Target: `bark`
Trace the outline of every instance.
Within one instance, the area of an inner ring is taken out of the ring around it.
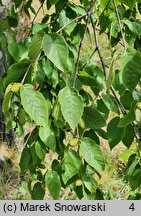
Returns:
[[[4,95],[2,91],[0,94],[0,139],[3,140],[7,140],[10,145],[12,143],[13,135],[11,130],[9,133],[6,133],[4,121],[4,117],[2,111],[2,107],[3,97]],[[3,75],[7,72],[7,53],[6,49],[4,49],[0,44],[0,80],[1,80]],[[0,26],[1,24],[3,19],[5,18],[6,14],[7,7],[9,7],[9,3],[12,1],[8,0],[6,1],[2,0],[4,1],[1,0],[0,3]]]

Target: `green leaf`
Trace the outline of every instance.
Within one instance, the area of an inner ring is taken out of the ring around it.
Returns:
[[[53,85],[53,89],[54,88],[57,86],[58,82],[58,72],[56,66],[55,68],[52,62],[50,62],[47,58],[47,61],[43,62],[43,67],[45,74],[49,80]]]
[[[119,92],[120,95],[123,95],[126,89],[126,87],[122,79],[122,75],[121,71],[117,70],[116,69],[115,78],[113,84],[114,89]]]
[[[86,128],[97,129],[99,129],[105,126],[106,124],[106,122],[104,118],[100,112],[98,110],[91,107],[85,107],[84,111],[83,118],[85,125]]]
[[[135,120],[135,109],[137,102],[138,101],[133,101],[131,105],[131,107],[128,113],[121,119],[120,120],[118,126],[119,127],[124,127],[128,125]]]
[[[12,57],[17,61],[19,60],[19,54],[20,56],[19,52],[18,45],[17,43],[10,43],[8,46],[8,50]]]
[[[28,170],[30,162],[32,158],[31,156],[30,149],[25,147],[23,151],[22,150],[22,154],[20,160],[20,165],[19,163],[21,171],[23,172],[27,170]]]
[[[86,13],[86,12],[83,7],[81,7],[75,4],[69,4],[69,7],[75,12],[76,12],[77,15],[85,15]]]
[[[19,61],[23,59],[28,58],[28,49],[26,45],[21,43],[17,44],[19,43],[13,43],[15,42],[11,43],[8,45],[8,50],[11,55],[14,59],[14,60]]]
[[[132,176],[130,177],[132,178],[129,178],[130,185],[133,191],[140,187],[141,183],[140,180],[141,176],[140,172],[141,174],[141,167],[137,167],[134,172]]]
[[[115,112],[117,114],[121,113],[119,111],[119,109],[114,97],[112,95],[106,94],[102,94],[102,98],[104,103],[105,103],[106,107],[113,112]]]
[[[130,123],[129,125],[127,125],[125,129],[125,133],[123,138],[122,141],[124,145],[128,148],[130,148],[130,147],[134,140],[135,134],[135,132],[133,127]]]
[[[60,70],[64,72],[65,72],[67,66],[68,52],[68,48],[65,41],[63,37],[62,37],[56,33],[52,33],[51,35],[45,35],[43,41],[43,47],[45,54],[50,61]]]
[[[53,151],[55,151],[56,147],[56,139],[54,134],[52,130],[47,126],[45,127],[40,127],[39,132],[40,139],[41,139],[43,143]]]
[[[9,113],[8,112],[10,106],[11,100],[13,94],[14,93],[10,91],[6,93],[4,97],[4,99],[2,105],[2,110],[5,116]]]
[[[24,75],[28,69],[29,67],[29,63],[30,65],[29,61],[24,59],[25,60],[21,60],[21,61],[16,63],[9,67],[7,75],[4,79],[4,87],[6,88],[10,83],[15,82],[20,82],[22,79]]]
[[[141,56],[140,52],[139,52],[132,48],[128,48],[123,54],[121,58],[121,66],[122,78],[124,83],[129,90],[132,91],[134,90],[138,82],[141,77],[141,63],[140,65],[141,60]]]
[[[100,144],[100,141],[98,136],[95,132],[94,130],[90,129],[91,130],[86,130],[83,135],[85,137],[89,137],[90,138],[98,144]]]
[[[111,36],[115,38],[119,38],[118,37],[120,31],[120,28],[118,22],[116,21],[114,22],[112,22],[111,25]]]
[[[98,84],[95,77],[93,77],[86,72],[85,71],[81,71],[78,76],[79,79],[84,85],[89,86],[94,86],[98,88],[99,88],[99,82]]]
[[[132,93],[130,91],[126,90],[124,94],[124,95],[121,96],[120,100],[123,105],[125,108],[125,109],[129,110],[134,99]]]
[[[105,104],[102,99],[95,99],[92,105],[92,107],[96,109],[101,113],[105,120],[107,120],[109,114],[109,110]]]
[[[133,9],[135,5],[135,1],[137,0],[121,0],[122,3],[126,5],[131,9]]]
[[[21,87],[20,92],[21,99],[21,103],[24,109],[28,114],[31,118],[32,119],[34,120],[36,124],[41,126],[46,127],[48,123],[48,107],[47,102],[43,96],[40,92],[34,90],[33,86],[29,84],[25,84],[25,85]]]
[[[56,4],[59,0],[49,0],[51,5],[52,5]]]
[[[32,157],[32,165],[35,167],[40,164],[40,160],[37,154],[36,153],[35,145],[34,143],[31,147],[30,145],[30,150]]]
[[[106,84],[107,91],[109,91],[110,88],[113,82],[115,77],[115,73],[114,66],[115,57],[114,56],[111,62],[109,70],[108,77]]]
[[[61,185],[60,178],[57,172],[55,171],[48,171],[45,176],[45,183],[48,188],[49,191],[53,199],[56,200],[59,198],[60,191],[61,189]]]
[[[32,191],[31,192],[31,196],[33,200],[43,200],[45,193],[44,183],[43,185],[41,182],[37,182],[34,186]]]
[[[46,151],[45,147],[42,145],[37,141],[35,145],[35,150],[38,157],[43,161],[45,159]]]
[[[75,129],[80,120],[83,113],[84,106],[83,102],[83,98],[78,94],[77,90],[73,88],[65,87],[59,93],[59,101],[61,106],[61,110],[64,118],[68,123],[72,129]]]
[[[67,24],[72,20],[68,18],[65,10],[62,10],[59,15],[59,23],[61,27],[65,26]],[[77,24],[78,23],[73,22],[73,23],[66,27],[64,30],[68,35],[70,35],[72,31],[73,31]]]
[[[39,55],[43,46],[43,42],[44,32],[38,32],[33,38],[29,47],[29,57],[31,60],[35,60]]]
[[[131,154],[128,160],[128,162],[125,168],[125,179],[129,179],[133,174],[133,172],[134,172],[137,165],[139,162],[139,158],[138,160],[135,153],[134,153],[132,154]]]
[[[93,176],[94,175],[94,171],[93,168],[88,165],[86,166],[85,166],[82,172],[82,179],[84,184],[88,191],[89,190],[91,193],[96,190],[97,186],[97,182],[95,180]]]
[[[80,172],[82,165],[81,159],[79,155],[76,151],[72,150],[70,150],[65,154],[63,166],[64,168],[65,173],[64,171],[62,178],[63,176],[63,180],[65,184],[74,176]]]
[[[123,19],[122,21],[127,25],[131,32],[132,32],[136,35],[141,36],[141,22],[137,21],[131,21],[128,19]]]
[[[112,149],[123,139],[125,132],[125,128],[119,128],[118,126],[120,119],[119,117],[116,117],[114,118],[110,121],[108,125],[107,130],[108,141],[111,149]]]
[[[102,152],[99,146],[100,145],[97,145],[94,141],[89,138],[83,138],[80,145],[80,153],[86,162],[91,166],[98,172],[101,173],[105,168],[105,160]]]

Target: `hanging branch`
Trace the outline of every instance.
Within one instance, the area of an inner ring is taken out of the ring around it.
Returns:
[[[124,49],[127,49],[127,47],[124,34],[122,28],[120,17],[119,13],[115,0],[113,0],[114,5],[116,13],[117,19],[119,25],[122,38],[124,47]]]
[[[100,51],[98,38],[97,33],[96,27],[94,21],[92,17],[92,15],[90,15],[90,18],[93,30],[94,34],[95,43],[96,45],[96,49],[98,53],[102,66],[105,78],[105,80],[107,80],[106,67],[103,59]]]
[[[43,2],[38,9],[31,23],[32,27],[34,23],[34,22],[40,11],[43,7],[44,2]]]
[[[73,85],[74,89],[76,85],[76,81],[78,73],[78,68],[79,64],[80,54],[84,38],[86,31],[87,31],[88,23],[89,22],[92,11],[92,10],[94,6],[97,1],[98,0],[94,0],[91,5],[89,9],[86,14],[87,14],[87,19],[85,27],[83,33],[79,46],[78,51],[76,62],[75,67],[74,77],[73,81]]]
[[[102,56],[101,53],[100,49],[99,44],[97,33],[97,31],[94,21],[92,17],[92,14],[90,17],[91,21],[94,34],[95,43],[96,45],[96,49],[98,53],[102,66],[105,78],[105,81],[107,81],[107,76],[106,67]],[[127,114],[126,113],[126,111],[124,107],[118,98],[113,88],[111,86],[110,89],[119,106],[123,115]]]
[[[89,22],[91,13],[94,6],[97,0],[94,0],[91,5],[89,9],[85,15],[84,17],[87,17],[87,19],[83,33],[81,39],[79,46],[78,51],[77,57],[75,65],[75,69],[73,81],[73,88],[75,88],[76,84],[76,80],[78,75],[78,71],[80,56],[80,54],[82,46],[86,31],[87,31],[88,23]],[[80,139],[79,130],[78,126],[77,125],[76,130],[77,138]],[[79,144],[78,146],[78,153],[79,151]]]
[[[107,79],[106,67],[102,56],[100,51],[98,38],[97,34],[97,30],[95,24],[93,20],[92,15],[90,15],[90,17],[91,21],[94,34],[95,43],[96,45],[96,49],[98,53],[102,66],[105,78],[105,82]],[[123,115],[123,116],[127,114],[126,110],[121,102],[117,96],[115,92],[115,91],[111,85],[110,89],[117,103],[118,104],[121,111]],[[131,123],[135,131],[135,136],[137,140],[138,138],[138,136],[140,140],[141,136],[139,130],[137,126],[133,121],[132,123]]]
[[[80,54],[83,42],[86,31],[88,26],[89,17],[88,15],[85,27],[83,33],[79,46],[78,51],[77,58],[75,66],[75,69],[73,83],[73,87],[75,88],[77,76],[78,74],[78,68],[79,64]]]

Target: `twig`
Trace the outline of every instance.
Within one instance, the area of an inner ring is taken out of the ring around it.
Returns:
[[[95,43],[96,45],[96,49],[98,53],[102,66],[105,78],[105,80],[107,80],[106,67],[103,59],[100,51],[98,39],[96,27],[94,21],[92,17],[92,15],[90,15],[90,19],[91,21],[94,34]]]
[[[111,0],[109,0],[106,6],[100,15],[99,18],[102,16],[107,9],[109,5]]]
[[[106,67],[100,51],[98,39],[97,34],[96,30],[97,32],[97,30],[92,17],[90,14],[90,17],[94,33],[94,36],[96,45],[96,49],[98,52],[100,60],[102,65],[105,78],[106,81],[107,79]],[[110,89],[117,103],[118,104],[121,111],[123,115],[126,115],[127,114],[126,110],[121,102],[117,96],[112,86],[111,85]],[[137,126],[133,121],[132,123],[131,123],[135,131],[135,136],[137,140],[139,136],[140,139],[140,135],[139,130]]]
[[[91,15],[92,10],[94,6],[97,1],[98,0],[94,0],[91,5],[86,14],[87,14],[87,19],[85,27],[83,33],[79,46],[78,51],[76,62],[75,67],[74,77],[73,82],[73,87],[75,88],[77,76],[78,74],[78,68],[79,64],[80,54],[84,38],[88,25],[89,20]]]
[[[38,15],[38,14],[43,7],[44,2],[43,2],[38,9],[31,23],[31,25],[33,25],[35,20]]]
[[[89,62],[97,50],[96,47],[95,49],[91,54],[89,57]],[[87,66],[87,62],[82,66],[81,71]]]
[[[122,38],[123,42],[124,48],[127,49],[127,47],[124,34],[122,28],[121,22],[118,10],[115,0],[113,0],[114,5],[116,13],[117,19],[119,25]]]
[[[21,84],[24,84],[24,82],[29,71],[33,63],[34,62],[31,62],[28,67],[21,82]]]
[[[72,20],[61,28],[55,33],[60,33],[62,31],[68,26],[75,22],[76,21],[81,19],[87,16],[87,12],[86,14],[79,16]]]
[[[85,26],[82,36],[79,46],[78,51],[76,62],[75,67],[75,69],[73,82],[73,86],[75,89],[77,76],[78,74],[78,70],[80,55],[81,50],[85,34],[87,30],[88,24],[92,10],[97,0],[94,0],[91,5],[85,16],[87,16],[87,20]],[[78,124],[76,128],[77,138],[80,139],[79,131]],[[78,153],[79,151],[79,144],[78,146]]]
[[[23,85],[24,83],[24,82],[29,71],[31,67],[40,53],[41,51],[41,49],[40,49],[37,54],[34,58],[35,59],[32,59],[30,64],[29,65],[27,69],[21,82]]]
[[[87,17],[87,20],[84,31],[83,30],[83,34],[79,45],[77,59],[76,60],[75,69],[73,83],[73,84],[74,89],[76,85],[76,81],[78,73],[78,69],[80,56],[81,49],[84,38],[88,25],[89,17]]]

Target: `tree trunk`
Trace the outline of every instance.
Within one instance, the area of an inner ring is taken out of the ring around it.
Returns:
[[[3,94],[3,92],[0,92],[0,138],[1,140],[5,140],[7,139],[9,143],[10,144],[11,144],[13,137],[12,132],[6,133],[4,121],[4,117],[2,111]],[[3,48],[1,44],[0,46],[0,80],[2,79],[3,73],[4,75],[7,71],[7,53],[6,49]],[[10,2],[10,0],[5,1],[3,0],[4,1],[1,0],[0,3],[0,26],[2,22],[2,21],[5,17],[6,13],[6,7],[8,7]]]

